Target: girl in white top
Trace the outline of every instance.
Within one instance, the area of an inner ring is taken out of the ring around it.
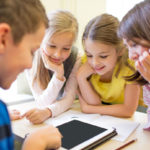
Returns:
[[[77,58],[77,49],[73,45],[77,37],[78,29],[78,25],[77,21],[71,13],[67,11],[62,10],[58,10],[53,12],[48,15],[49,23],[49,27],[47,31],[43,40],[40,48],[35,55],[32,69],[28,73],[28,78],[31,88],[34,97],[40,107],[41,108],[35,108],[25,113],[27,119],[34,124],[38,124],[42,122],[51,117],[54,117],[62,113],[71,107],[75,98],[75,96],[77,85],[76,76],[76,72],[80,63],[80,59]]]

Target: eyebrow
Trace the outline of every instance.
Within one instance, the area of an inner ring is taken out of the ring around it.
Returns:
[[[106,52],[101,52],[97,54],[100,55],[98,54],[103,54],[110,53],[108,51]],[[91,53],[86,50],[85,51],[85,52],[91,54]]]

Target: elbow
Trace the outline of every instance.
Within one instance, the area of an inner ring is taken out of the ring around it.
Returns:
[[[128,118],[132,117],[135,111],[131,110],[126,110],[126,114],[125,112],[124,117]]]

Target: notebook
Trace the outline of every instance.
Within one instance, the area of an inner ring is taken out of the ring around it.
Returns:
[[[58,126],[57,127],[61,133],[63,137],[62,140],[62,147],[58,149],[61,150],[72,150],[83,149],[88,150],[93,148],[105,142],[113,137],[118,134],[117,133],[116,130],[112,128],[106,128],[94,125],[88,122],[86,122],[82,120],[73,119]]]

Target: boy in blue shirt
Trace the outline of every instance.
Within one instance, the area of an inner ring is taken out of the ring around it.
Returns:
[[[16,79],[17,75],[25,69],[31,68],[32,64],[33,55],[40,45],[41,42],[44,35],[45,30],[48,26],[48,21],[43,7],[39,0],[0,0],[0,87],[4,89],[8,89],[13,81]],[[39,130],[29,135],[26,139],[23,145],[23,150],[43,150],[47,148],[56,148],[60,147],[61,143],[61,135],[57,129],[51,126],[47,127]],[[14,150],[14,141],[11,128],[10,118],[5,103],[0,100],[0,150]]]

